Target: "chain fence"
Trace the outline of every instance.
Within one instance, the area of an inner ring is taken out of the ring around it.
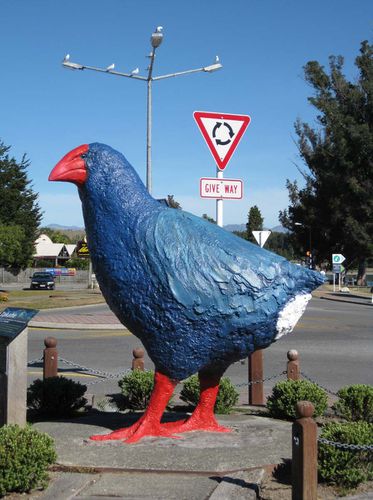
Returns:
[[[58,357],[58,362],[80,371],[99,378],[99,380],[90,381],[85,383],[86,386],[91,386],[105,382],[110,381],[118,380],[132,371],[131,367],[121,372],[113,373],[89,367],[73,362],[62,357]],[[339,449],[353,451],[373,451],[373,445],[365,445],[342,443],[333,441],[319,437],[318,442],[326,445],[335,447]],[[279,373],[269,376],[259,380],[252,381],[236,384],[234,384],[236,388],[247,387],[277,379],[287,374],[287,370],[284,370]],[[338,394],[330,390],[302,371],[299,374],[305,379],[316,384],[331,395],[338,396]],[[40,357],[28,362],[28,366],[33,366],[42,363],[44,358]],[[105,397],[105,403],[101,405],[103,410],[109,400]]]
[[[28,361],[27,365],[30,366],[32,366],[43,362],[43,357],[41,357],[30,361]]]
[[[236,388],[237,387],[249,387],[249,386],[257,384],[262,383],[279,378],[280,377],[287,374],[287,373],[286,369],[278,374],[273,375],[262,379],[238,384],[234,384]]]
[[[373,443],[372,445],[368,445],[350,444],[337,442],[333,441],[323,438],[318,438],[318,442],[324,444],[338,448],[346,450],[359,451],[373,451]]]
[[[105,382],[109,380],[117,380],[132,371],[130,368],[120,372],[112,373],[92,368],[73,362],[61,357],[58,357],[58,362],[62,363],[65,365],[85,373],[94,376],[101,378],[98,380],[86,382],[84,385],[90,386]],[[43,363],[44,358],[41,357],[27,362],[28,367]]]
[[[102,379],[98,380],[85,383],[85,385],[93,385],[104,382],[108,380],[117,380],[132,371],[130,368],[120,372],[112,373],[92,368],[82,365],[73,362],[61,357],[58,357],[58,361],[64,364],[80,371],[85,372],[90,375],[96,376]]]
[[[315,384],[316,384],[323,389],[328,393],[331,395],[336,396],[339,394],[330,390],[326,387],[322,385],[318,382],[313,379],[302,371],[300,373],[304,379],[305,379]]]

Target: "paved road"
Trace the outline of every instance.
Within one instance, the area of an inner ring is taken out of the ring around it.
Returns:
[[[264,353],[265,377],[279,373],[286,368],[286,352],[292,348],[297,349],[301,357],[301,369],[312,378],[334,392],[344,385],[355,383],[364,383],[373,384],[372,360],[373,356],[373,306],[336,302],[314,298],[310,304],[294,332],[271,346]],[[58,339],[59,356],[86,366],[110,372],[120,372],[131,366],[133,348],[141,345],[139,340],[127,332],[119,330],[109,331],[47,330],[30,329],[29,342],[29,359],[34,359],[42,355],[43,341],[46,335],[53,335]],[[226,373],[236,385],[247,381],[247,362],[233,364]],[[116,382],[107,382],[89,386],[89,392],[99,395],[116,392],[118,388]],[[97,381],[97,379],[81,374],[75,374],[76,380],[86,383]],[[30,380],[40,375],[41,371],[40,366],[29,370]],[[107,306],[101,305],[90,309],[92,313],[107,312]],[[247,388],[240,388],[241,402],[247,402]],[[265,382],[265,391],[268,395],[275,381]],[[151,361],[145,356],[146,368],[153,368]],[[69,310],[69,314],[77,314],[83,310],[78,309]],[[60,366],[71,375],[71,368]]]

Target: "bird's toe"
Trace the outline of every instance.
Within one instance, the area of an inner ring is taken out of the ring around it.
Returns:
[[[97,441],[121,440],[125,440],[128,437],[133,433],[133,426],[125,428],[122,428],[107,434],[98,435],[94,435],[90,436],[90,440]]]

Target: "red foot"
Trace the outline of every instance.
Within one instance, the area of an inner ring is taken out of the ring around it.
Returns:
[[[127,428],[122,428],[106,435],[95,435],[89,438],[96,441],[119,440],[129,443],[133,443],[138,441],[142,438],[146,436],[180,438],[177,436],[173,436],[171,431],[160,424],[161,417],[168,402],[175,386],[176,382],[171,380],[166,376],[156,371],[155,376],[155,384],[148,408],[142,417],[134,424]]]
[[[120,440],[125,440],[131,433],[131,429],[138,424],[134,424],[134,425],[127,428],[122,428],[112,432],[108,434],[98,435],[94,435],[90,436],[90,439],[96,441]]]
[[[177,434],[187,432],[197,431],[212,432],[232,432],[229,428],[219,425],[214,416],[207,419],[197,418],[192,415],[189,419],[173,422],[169,422],[161,425],[163,425],[170,431]]]
[[[177,439],[181,437],[172,435],[172,430],[160,424],[145,421],[140,421],[127,428],[122,428],[108,434],[100,435],[94,435],[89,438],[92,440],[98,441],[119,440],[128,443],[134,443],[145,437],[167,437]]]

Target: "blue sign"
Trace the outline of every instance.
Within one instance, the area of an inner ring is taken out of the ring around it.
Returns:
[[[8,341],[8,342],[12,340],[27,327],[28,322],[38,313],[38,310],[12,307],[7,307],[0,315],[0,339],[2,338]]]

